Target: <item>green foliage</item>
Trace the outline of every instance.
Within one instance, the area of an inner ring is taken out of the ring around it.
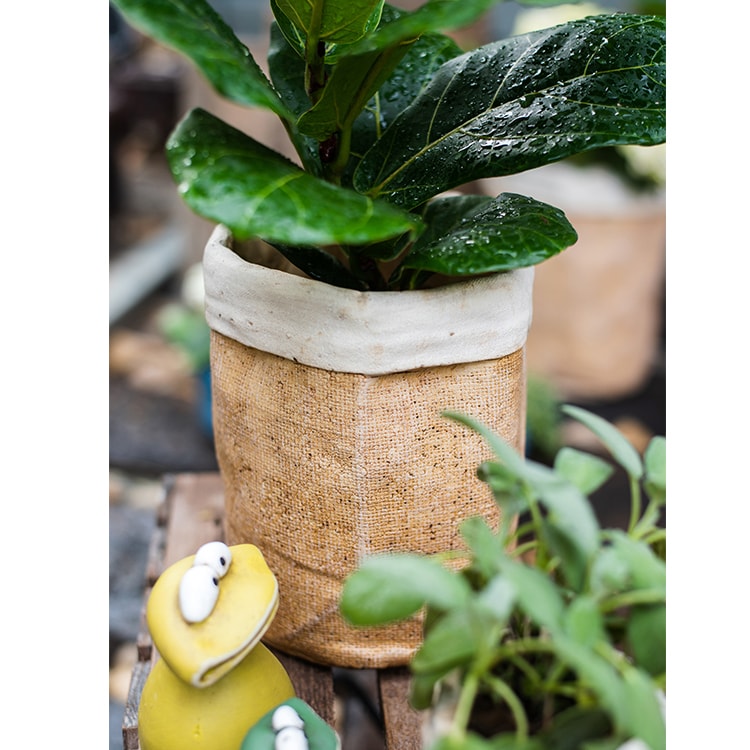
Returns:
[[[167,143],[167,158],[183,199],[196,214],[226,225],[237,238],[260,236],[313,278],[346,288],[380,290],[422,287],[431,276],[468,277],[538,264],[575,243],[577,235],[562,212],[531,197],[509,194],[473,199],[440,195],[480,178],[509,175],[603,147],[630,144],[652,145],[665,142],[665,21],[661,17],[635,14],[603,14],[487,44],[464,53],[446,33],[473,22],[500,0],[429,0],[410,13],[376,0],[270,0],[274,19],[269,30],[268,78],[237,36],[205,0],[113,0],[131,24],[190,59],[220,95],[240,105],[265,109],[277,115],[298,155],[300,166],[199,108],[186,114]],[[525,0],[528,5],[556,5],[560,0]]]
[[[443,570],[455,583],[439,580],[433,568],[438,559],[403,553],[366,557],[344,584],[340,611],[354,625],[384,624],[409,617],[425,606],[424,641],[410,664],[413,675],[412,704],[418,709],[430,708],[439,698],[445,681],[458,675],[460,690],[451,727],[429,750],[513,749],[530,750],[616,748],[630,738],[638,738],[652,750],[665,749],[665,726],[658,691],[665,689],[666,569],[661,553],[667,532],[658,525],[666,494],[664,437],[654,437],[642,460],[625,438],[603,419],[580,408],[564,406],[564,412],[591,428],[633,480],[632,503],[640,509],[642,493],[650,500],[644,514],[635,513],[628,530],[600,528],[587,495],[604,485],[613,468],[599,457],[570,449],[560,450],[553,468],[524,459],[480,422],[463,414],[445,414],[482,435],[496,456],[478,469],[501,510],[499,527],[494,531],[483,518],[469,518],[460,526],[465,545],[462,567]],[[480,696],[487,696],[512,717],[486,737],[471,730],[471,710]]]
[[[539,459],[546,463],[552,460],[562,446],[560,399],[551,381],[530,373],[527,377],[527,404],[526,425],[528,446],[527,450],[530,457]]]

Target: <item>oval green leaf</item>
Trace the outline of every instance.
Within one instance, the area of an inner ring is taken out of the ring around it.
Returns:
[[[549,577],[538,569],[506,559],[501,562],[501,573],[510,581],[516,592],[518,604],[533,621],[541,627],[547,628],[553,634],[559,632],[562,627],[564,612],[564,604],[559,590]]]
[[[469,598],[471,590],[467,582],[459,575],[448,570],[435,560],[411,553],[393,553],[366,558],[355,572],[345,580],[340,601],[341,614],[351,623],[357,625],[377,625],[404,619],[414,614],[425,604],[440,610],[446,610],[463,605]]]
[[[423,674],[444,673],[453,668],[469,663],[479,649],[483,633],[487,633],[488,629],[481,626],[472,612],[467,609],[457,609],[447,613],[433,624],[426,634],[423,642],[409,664],[414,674]]]
[[[271,85],[245,45],[237,38],[233,31],[205,0],[112,0],[114,4],[133,25],[156,40],[191,59],[219,94],[239,104],[263,107],[290,121],[293,117]]]
[[[632,479],[640,479],[643,474],[643,464],[640,456],[633,446],[617,428],[605,419],[583,408],[571,405],[562,405],[561,411],[586,426],[599,438],[615,459],[625,470]]]
[[[489,44],[445,63],[416,100],[396,120],[381,138],[364,156],[353,178],[358,191],[382,196],[409,209],[444,191],[476,179],[512,174],[547,164],[593,148],[622,144],[654,145],[666,140],[665,90],[665,19],[626,14],[599,15]]]
[[[626,632],[628,643],[636,664],[655,677],[666,673],[666,606],[662,604],[634,606],[628,619]]]
[[[557,254],[577,241],[577,234],[561,210],[527,197],[510,193],[502,193],[496,198],[481,196],[441,197],[430,202],[424,214],[427,228],[403,260],[401,267],[454,276],[472,276],[485,273],[506,271],[535,265]]]
[[[351,190],[338,187],[308,174],[282,156],[201,109],[193,109],[178,125],[167,143],[167,158],[182,197],[195,213],[225,225],[240,239],[257,236],[271,243],[298,245],[363,244],[396,236],[415,229],[418,219],[385,203],[374,201]]]
[[[378,23],[384,0],[275,0],[274,12],[282,14],[306,38],[311,38],[329,43],[352,43],[360,39],[370,30],[374,30]]]
[[[567,479],[587,496],[601,487],[612,475],[614,470],[611,464],[597,456],[566,446],[560,449],[555,457],[554,464],[555,471]]]
[[[645,476],[645,487],[650,497],[662,506],[666,501],[666,439],[662,436],[654,436],[650,442],[644,454]]]

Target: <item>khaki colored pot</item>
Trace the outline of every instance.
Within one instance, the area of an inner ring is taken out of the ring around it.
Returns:
[[[397,550],[433,554],[463,547],[457,528],[463,518],[482,515],[496,527],[499,513],[487,486],[476,477],[476,468],[492,454],[477,435],[440,414],[449,409],[478,417],[522,453],[525,434],[526,377],[524,347],[531,316],[532,268],[422,291],[365,293],[342,289],[244,260],[224,227],[215,228],[204,255],[207,320],[212,330],[211,366],[216,453],[225,486],[227,544],[249,542],[258,546],[279,581],[281,605],[264,641],[281,650],[319,663],[351,667],[381,667],[407,664],[422,640],[420,619],[387,627],[360,629],[349,626],[338,612],[342,583],[367,554]]]
[[[549,203],[562,209],[578,234],[577,244],[537,266],[534,285],[534,318],[527,341],[527,358],[530,375],[540,376],[552,383],[562,398],[587,400],[614,399],[633,394],[645,384],[658,362],[664,295],[666,247],[666,211],[663,191],[646,194],[632,193],[616,176],[598,168],[580,168],[564,164],[556,164],[510,177],[484,181],[486,193],[517,192]]]

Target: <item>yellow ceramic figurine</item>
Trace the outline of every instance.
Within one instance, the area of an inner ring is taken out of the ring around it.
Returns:
[[[162,573],[153,588],[146,610],[147,623],[159,656],[143,688],[139,710],[139,735],[141,750],[238,750],[248,730],[271,710],[294,696],[293,686],[281,663],[260,641],[275,615],[278,604],[278,584],[257,547],[246,543],[229,547],[220,542],[212,542],[199,549],[197,554],[180,560]]]

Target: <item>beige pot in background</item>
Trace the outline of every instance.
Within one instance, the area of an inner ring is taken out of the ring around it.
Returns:
[[[533,301],[533,319],[526,345],[529,374],[547,379],[563,398],[587,400],[617,399],[635,393],[647,382],[660,355],[659,338],[661,330],[664,297],[666,216],[664,192],[637,194],[628,189],[615,175],[601,168],[582,168],[560,163],[513,176],[481,181],[484,192],[495,195],[501,192],[518,192],[560,207],[579,234],[578,243],[536,267]]]
[[[526,376],[524,346],[531,316],[532,268],[432,289],[403,292],[359,292],[342,289],[249,262],[235,252],[229,232],[219,226],[209,240],[204,258],[207,321],[212,330],[211,369],[216,452],[225,490],[227,543],[256,543],[279,581],[280,606],[264,640],[279,649],[317,662],[349,667],[381,667],[407,664],[421,642],[421,622],[417,619],[381,628],[354,628],[338,612],[343,581],[368,554],[398,550],[429,554],[464,548],[458,529],[463,518],[481,515],[496,527],[499,513],[489,488],[475,476],[478,465],[493,455],[478,435],[441,415],[445,409],[476,416],[522,453],[525,439]]]

